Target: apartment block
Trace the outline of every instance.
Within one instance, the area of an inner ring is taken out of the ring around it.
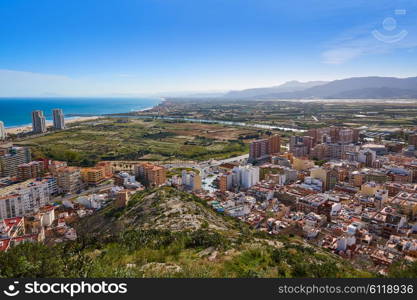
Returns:
[[[43,161],[34,161],[24,164],[20,164],[18,167],[18,176],[17,176],[20,180],[24,180],[32,178],[36,178],[41,177],[44,173],[45,172],[44,165]]]
[[[62,167],[55,170],[54,176],[57,180],[57,184],[61,192],[66,193],[74,193],[79,191],[83,189],[84,185],[83,181],[82,180],[80,168],[74,167]]]
[[[244,166],[240,166],[236,167],[233,169],[233,173],[235,173],[237,178],[237,185],[244,189],[247,189],[256,184],[260,181],[260,171],[259,167],[257,167],[250,165],[246,165]]]
[[[40,207],[47,205],[49,202],[51,193],[49,179],[36,180],[32,179],[30,180],[0,189],[0,219],[27,215],[38,211]]]
[[[0,177],[16,177],[18,174],[18,166],[25,163],[29,163],[31,159],[30,148],[24,147],[7,146],[0,148]]]
[[[135,166],[135,175],[138,177],[139,181],[145,185],[150,186],[159,186],[165,183],[166,181],[166,170],[164,167],[149,163],[142,163]]]
[[[90,168],[82,168],[81,171],[81,176],[84,182],[91,185],[95,185],[100,183],[106,179],[105,173],[105,169],[101,167],[94,167]]]
[[[253,162],[266,159],[270,157],[273,154],[278,154],[280,151],[281,145],[280,136],[278,135],[274,135],[274,136],[264,139],[253,141],[250,145],[249,162]]]
[[[200,191],[201,189],[201,182],[202,184],[201,176],[195,172],[193,171],[189,171],[183,170],[182,173],[182,183],[183,187],[187,190],[194,191]]]
[[[109,161],[104,161],[97,163],[96,167],[101,168],[105,169],[104,170],[105,177],[109,178],[113,176],[113,170],[112,163]]]

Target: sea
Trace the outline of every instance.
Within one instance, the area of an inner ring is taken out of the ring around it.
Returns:
[[[62,109],[67,119],[85,116],[100,116],[106,114],[119,113],[123,113],[142,110],[154,107],[164,100],[160,98],[0,98],[0,121],[3,121],[6,128],[10,128],[24,126],[31,124],[31,113],[35,110],[42,110],[48,122],[52,120],[52,110],[56,108]]]

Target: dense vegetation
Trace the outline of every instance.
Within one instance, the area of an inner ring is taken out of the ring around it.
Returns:
[[[145,277],[332,277],[355,277],[370,276],[370,274],[356,270],[336,257],[325,253],[319,252],[314,248],[300,244],[296,239],[284,241],[284,245],[278,248],[259,242],[253,245],[248,237],[232,242],[228,240],[222,235],[204,230],[198,230],[194,232],[174,232],[154,230],[129,230],[116,236],[104,237],[84,238],[77,241],[60,244],[51,247],[36,243],[26,243],[18,245],[7,252],[0,253],[0,277]],[[204,249],[213,249],[222,254],[213,261],[204,256]],[[174,273],[172,266],[176,267]]]

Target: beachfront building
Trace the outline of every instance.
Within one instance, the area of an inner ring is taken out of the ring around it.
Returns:
[[[6,132],[4,124],[1,120],[0,123],[0,141],[2,141],[6,139]]]
[[[32,129],[34,133],[44,133],[47,131],[46,126],[46,121],[43,111],[37,110],[36,110],[32,112]]]
[[[58,130],[62,130],[65,129],[65,124],[64,115],[62,109],[53,109],[53,125],[54,129]]]

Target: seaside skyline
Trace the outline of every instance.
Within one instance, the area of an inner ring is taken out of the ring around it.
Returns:
[[[150,108],[160,103],[163,99],[153,98],[140,99],[136,98],[72,98],[0,98],[0,121],[3,121],[6,128],[13,128],[23,126],[31,126],[32,119],[32,111],[39,110],[44,112],[48,126],[52,123],[53,116],[51,111],[58,108],[63,110],[65,118],[69,120],[73,118],[85,116],[99,116],[105,114],[118,113],[122,113]]]
[[[197,3],[183,0],[161,1],[154,0],[132,1],[51,1],[25,1],[17,0],[0,2],[0,97],[19,97],[108,96],[119,97],[145,95],[181,94],[185,92],[220,91],[275,85],[291,80],[331,80],[350,77],[375,75],[382,76],[409,77],[415,76],[417,37],[417,3],[411,0],[395,1],[356,1],[342,2],[309,0],[280,3],[271,0],[253,1],[201,1]],[[401,37],[394,41],[381,41],[381,37]]]

